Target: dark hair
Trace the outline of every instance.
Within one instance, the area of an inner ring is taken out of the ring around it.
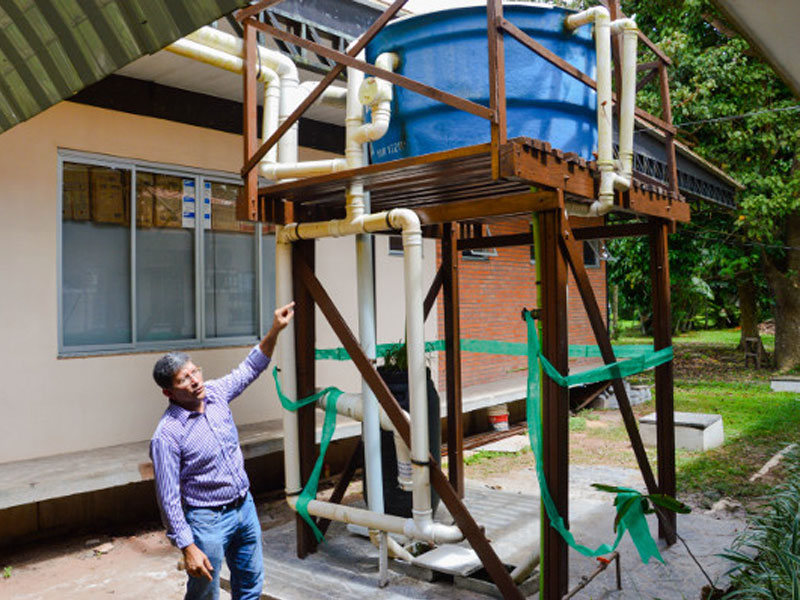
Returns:
[[[183,352],[170,352],[158,360],[155,364],[153,371],[153,377],[156,383],[163,389],[171,389],[173,386],[173,380],[174,376],[190,359],[189,355]]]

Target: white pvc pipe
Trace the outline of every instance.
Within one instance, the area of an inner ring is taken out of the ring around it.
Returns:
[[[279,105],[279,124],[285,121],[297,105],[297,89],[299,84],[298,71],[292,59],[276,51],[257,45],[257,51],[260,65],[274,70],[279,75],[281,86],[281,93]],[[205,26],[186,36],[190,40],[206,45],[239,57],[244,59],[244,43],[242,39],[211,27]],[[298,128],[296,122],[281,138],[278,143],[278,160],[282,162],[293,163],[297,161],[298,142]]]
[[[630,19],[615,20],[613,27],[615,31],[623,31],[624,48],[622,65],[622,96],[620,100],[620,172],[615,172],[612,132],[613,122],[613,109],[611,85],[611,40],[612,26],[608,10],[600,5],[566,17],[565,26],[571,30],[594,21],[597,68],[596,78],[598,142],[597,165],[601,175],[598,200],[589,205],[568,202],[568,213],[584,216],[602,216],[613,208],[615,189],[630,189],[632,173],[632,141],[635,104],[636,40],[637,31],[635,22]]]
[[[619,138],[619,147],[620,177],[616,178],[617,187],[624,189],[630,189],[632,176],[634,121],[636,90],[636,74],[638,31],[636,23],[631,19],[621,19],[611,23],[612,32],[622,32],[623,40],[622,54]]]
[[[392,431],[397,459],[398,485],[403,491],[412,491],[410,450],[398,433],[390,419],[383,409],[379,407],[380,428],[386,431]],[[364,422],[364,413],[362,396],[357,394],[346,394],[339,397],[336,405],[337,413],[360,422]],[[318,405],[324,410],[327,408],[327,395],[318,401]],[[403,411],[408,420],[408,412]]]
[[[397,209],[390,212],[390,222],[396,228],[401,228],[403,241],[406,318],[406,336],[409,388],[409,403],[411,419],[412,499],[412,512],[415,521],[422,527],[432,519],[430,491],[429,460],[430,456],[426,367],[424,361],[424,323],[422,277],[422,238],[419,218],[413,211],[406,209]]]
[[[346,109],[347,91],[345,87],[330,85],[322,92],[321,96],[317,99],[317,103],[321,103],[336,108]],[[300,101],[304,100],[317,86],[319,82],[315,81],[305,81],[299,85],[298,89],[300,96]]]
[[[244,59],[213,47],[183,38],[164,48],[171,52],[189,58],[232,72],[240,74],[244,72]],[[262,124],[262,138],[267,139],[278,127],[278,113],[280,97],[280,82],[277,73],[268,67],[261,65],[258,71],[258,80],[264,83],[264,110]],[[265,157],[265,161],[275,162],[278,148],[272,147]]]
[[[373,529],[403,535],[409,538],[436,544],[457,543],[463,540],[463,535],[457,527],[430,522],[425,527],[420,528],[414,519],[407,519],[393,515],[381,514],[348,505],[337,504],[318,500],[310,500],[307,506],[309,514],[327,519],[345,523],[351,523]],[[292,509],[296,510],[297,495],[287,496],[287,502]]]
[[[374,292],[375,278],[373,259],[373,238],[371,234],[361,233],[355,235],[357,278],[357,290],[359,341],[368,359],[374,363],[376,356],[376,347],[375,296]],[[380,414],[378,401],[368,383],[362,378],[363,435],[364,443],[365,468],[368,488],[369,509],[379,513],[384,513],[383,480],[381,453]],[[365,195],[364,199],[365,211],[370,211],[369,196]]]
[[[359,126],[354,133],[354,142],[363,143],[380,139],[388,130],[391,114],[391,105],[393,94],[393,87],[389,82],[375,77],[364,78],[359,87],[358,93],[361,104],[371,106],[371,119],[370,123]],[[389,71],[393,71],[399,66],[399,56],[394,53],[382,53],[377,58],[375,63],[377,67]]]
[[[287,496],[299,493],[302,489],[300,473],[298,426],[297,413],[293,411],[283,410],[285,489]],[[284,227],[277,226],[276,231],[276,305],[284,306],[293,300],[292,263],[292,247],[281,234]],[[279,345],[280,362],[282,369],[279,375],[283,394],[292,399],[297,399],[297,389],[295,351],[294,320],[291,320],[280,338]]]

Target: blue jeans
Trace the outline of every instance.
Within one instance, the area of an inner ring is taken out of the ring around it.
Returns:
[[[219,580],[223,557],[225,558],[231,573],[231,592],[233,600],[259,600],[261,593],[264,579],[261,530],[253,499],[249,491],[246,499],[240,507],[223,511],[203,508],[186,508],[185,515],[194,537],[195,543],[207,556],[213,567],[213,580],[209,581],[203,577],[189,577],[185,600],[219,600]]]

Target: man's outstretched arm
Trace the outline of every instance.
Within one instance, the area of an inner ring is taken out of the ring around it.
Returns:
[[[259,343],[259,347],[262,353],[266,356],[272,358],[279,333],[287,326],[294,316],[294,304],[296,303],[292,302],[275,310],[272,325],[270,330]]]

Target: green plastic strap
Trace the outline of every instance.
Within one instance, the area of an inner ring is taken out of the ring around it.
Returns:
[[[541,410],[539,392],[539,364],[549,364],[541,354],[534,320],[526,312],[526,319],[529,343],[528,366],[527,399],[526,411],[530,444],[534,454],[541,496],[550,524],[572,548],[587,557],[594,557],[614,552],[625,532],[629,532],[643,562],[647,563],[652,555],[662,562],[662,558],[649,530],[640,501],[631,501],[630,506],[621,519],[618,525],[616,538],[613,545],[603,544],[593,550],[576,542],[573,535],[564,525],[563,520],[559,514],[548,488],[543,468],[543,451]],[[641,498],[641,493],[625,487],[626,492],[618,494],[615,503],[618,512],[632,499]],[[569,379],[559,375],[560,379],[565,380]],[[558,374],[551,364],[550,368]],[[548,372],[552,379],[558,380]]]
[[[273,372],[277,393],[281,403],[285,409],[293,412],[304,406],[314,403],[327,394],[328,396],[322,433],[321,438],[319,455],[311,474],[298,499],[296,506],[297,511],[311,528],[318,542],[324,541],[324,537],[309,513],[307,508],[310,501],[316,498],[319,481],[324,462],[324,458],[335,430],[336,422],[336,405],[338,398],[343,394],[342,390],[332,386],[297,401],[293,401],[283,394],[280,385],[278,375],[279,370],[276,366]]]
[[[528,343],[461,339],[460,346],[462,351],[479,353],[518,356],[528,356]],[[652,352],[652,347],[645,345],[615,345],[613,348],[616,356],[620,358],[637,358]],[[315,350],[315,359],[320,360],[335,360],[342,361],[351,360],[348,353],[344,348],[319,349]],[[569,354],[570,358],[601,357],[601,353],[599,347],[595,345],[570,345]],[[437,352],[445,350],[445,340],[437,340],[425,343],[425,352]],[[396,343],[379,344],[376,349],[377,356],[382,356],[401,345]]]

